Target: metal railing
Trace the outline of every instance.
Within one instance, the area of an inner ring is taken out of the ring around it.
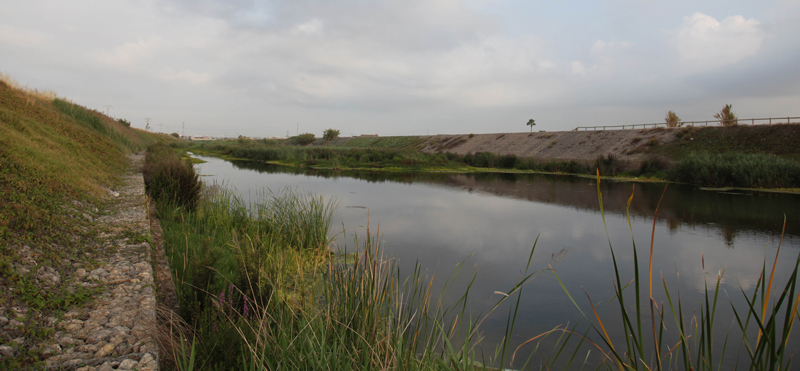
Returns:
[[[573,131],[606,130],[612,130],[617,129],[622,130],[629,129],[644,128],[669,127],[665,121],[660,123],[631,124],[617,125],[587,126],[583,127],[576,127]],[[756,125],[756,121],[760,124],[765,124],[784,123],[790,124],[792,120],[800,120],[800,117],[785,117],[771,118],[761,118],[737,119],[737,125]],[[705,120],[701,121],[681,121],[678,126],[711,126],[721,125],[722,120]]]

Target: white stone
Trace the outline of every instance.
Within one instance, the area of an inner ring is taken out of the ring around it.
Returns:
[[[126,359],[122,361],[118,367],[118,370],[130,370],[134,368],[134,367],[138,365],[138,362],[130,359]]]

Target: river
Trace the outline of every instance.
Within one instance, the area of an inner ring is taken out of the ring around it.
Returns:
[[[643,317],[650,318],[647,289],[651,236],[654,232],[653,263],[654,300],[665,305],[666,336],[675,335],[675,325],[662,286],[662,276],[675,300],[679,292],[687,319],[699,311],[706,282],[712,292],[718,273],[724,269],[715,326],[715,342],[720,350],[726,334],[738,334],[730,306],[746,308],[741,289],[751,295],[766,258],[767,271],[771,268],[781,236],[784,216],[788,219],[773,286],[785,285],[800,251],[800,195],[743,191],[729,192],[705,190],[683,185],[657,183],[601,182],[605,215],[605,225],[600,211],[595,178],[528,174],[436,174],[320,171],[197,156],[207,162],[196,166],[204,182],[216,182],[235,189],[245,198],[256,197],[266,188],[276,191],[288,187],[337,199],[339,205],[332,224],[337,248],[353,250],[356,236],[363,240],[368,223],[373,234],[379,230],[384,252],[409,271],[418,261],[440,288],[458,265],[463,263],[463,271],[444,297],[445,304],[453,305],[476,274],[468,303],[472,314],[486,313],[502,294],[512,287],[522,273],[537,237],[530,270],[542,272],[524,288],[512,344],[519,344],[558,325],[574,325],[579,319],[584,325],[594,318],[588,296],[593,302],[613,340],[622,337],[618,304],[614,301],[614,270],[610,245],[614,251],[623,283],[634,279],[632,240],[637,245],[643,283]],[[483,325],[481,349],[488,355],[503,335],[508,311],[507,304],[491,315]],[[549,354],[557,335],[552,335],[522,347],[517,357],[526,358],[538,343],[543,354]],[[725,365],[747,359],[736,338],[730,342]],[[588,318],[584,318],[549,268],[553,269]],[[633,191],[629,226],[626,216],[626,204]],[[800,342],[800,331],[795,331],[791,338],[795,350]],[[582,361],[591,347],[584,346],[577,357]],[[588,362],[601,361],[595,349]],[[663,197],[653,229],[655,211],[663,192]]]

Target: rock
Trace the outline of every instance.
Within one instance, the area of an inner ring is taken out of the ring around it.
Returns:
[[[72,368],[86,363],[85,360],[86,359],[78,358],[77,359],[73,359],[63,363],[60,366],[63,368]]]
[[[81,316],[81,312],[76,310],[72,310],[68,312],[64,315],[64,317],[65,319],[70,320],[75,319]]]
[[[149,368],[153,368],[153,369],[157,368],[157,363],[150,353],[146,353],[141,359],[137,367],[139,369]]]
[[[76,341],[72,338],[68,336],[63,336],[58,340],[58,344],[62,346],[63,347],[67,347],[72,346],[76,344]]]
[[[130,359],[126,359],[122,361],[118,367],[118,370],[130,370],[134,368],[134,367],[138,365],[138,362]]]
[[[61,353],[62,349],[60,345],[58,344],[51,344],[47,346],[43,352],[43,357],[47,358],[55,354]]]
[[[14,355],[14,351],[12,347],[5,345],[0,345],[0,354],[5,357],[12,358]]]
[[[9,323],[9,319],[8,318],[4,316],[0,316],[0,327],[4,327],[5,326]]]
[[[106,362],[97,369],[97,371],[114,371],[113,367],[107,362]]]
[[[95,367],[91,366],[86,366],[76,369],[76,371],[97,371],[97,369]]]
[[[100,347],[96,344],[86,344],[78,346],[74,349],[78,352],[87,353],[91,353],[93,354],[97,352]]]
[[[82,277],[86,276],[87,272],[84,269],[80,268],[75,271],[75,275],[82,278]]]
[[[13,319],[8,322],[8,327],[10,327],[12,329],[16,329],[23,328],[24,326],[24,324],[14,319]]]
[[[95,353],[95,358],[102,358],[112,354],[116,346],[115,345],[110,343],[105,345],[101,348]]]

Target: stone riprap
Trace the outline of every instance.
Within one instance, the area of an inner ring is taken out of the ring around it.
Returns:
[[[24,275],[34,271],[34,282],[40,285],[67,285],[67,290],[74,292],[79,289],[92,293],[93,297],[77,305],[67,305],[63,311],[51,313],[45,318],[39,318],[38,311],[24,303],[0,303],[0,357],[14,358],[24,351],[30,354],[39,354],[47,369],[60,370],[102,371],[113,370],[158,370],[158,348],[156,340],[156,304],[153,271],[151,263],[150,229],[142,175],[135,170],[141,167],[143,155],[131,156],[132,166],[118,187],[108,191],[108,199],[101,208],[89,207],[77,201],[73,201],[74,211],[88,223],[82,223],[83,232],[96,233],[96,237],[84,244],[86,260],[72,258],[52,266],[36,262],[36,247],[24,246],[17,247],[22,262],[13,266],[16,273]],[[45,335],[35,336],[24,328],[35,324]]]

